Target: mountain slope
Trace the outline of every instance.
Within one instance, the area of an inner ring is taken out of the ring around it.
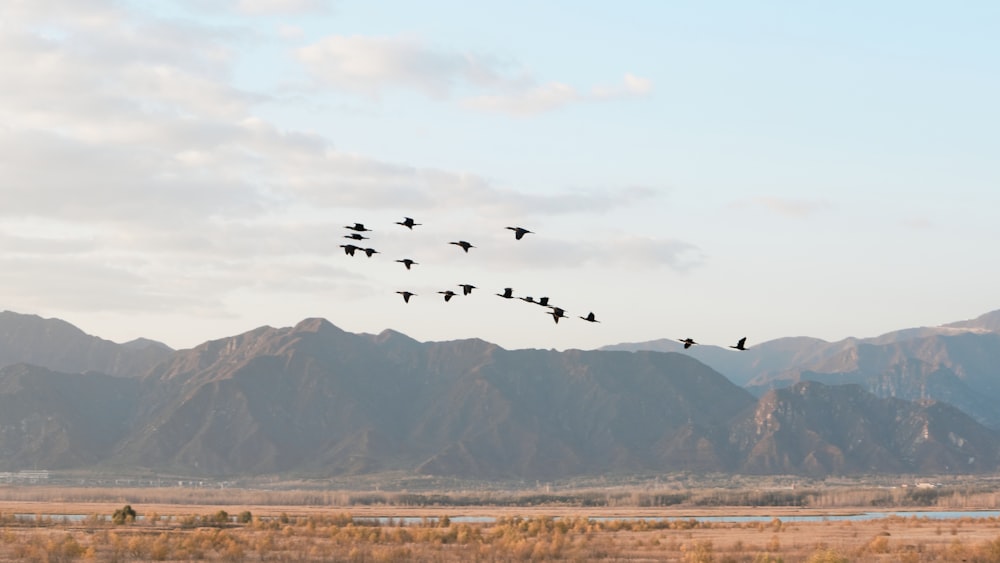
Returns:
[[[20,363],[26,363],[41,366],[56,371],[71,373],[95,371],[112,375],[139,376],[172,353],[170,348],[158,342],[142,339],[125,344],[119,344],[93,336],[88,335],[73,325],[58,319],[44,319],[35,315],[25,315],[3,310],[0,314],[0,367]]]
[[[814,382],[801,382],[790,387],[771,391],[761,398],[755,410],[732,428],[732,441],[745,455],[741,468],[748,473],[803,473],[819,475],[861,473],[952,473],[993,471],[1000,461],[1000,437],[950,405],[934,402],[921,404],[890,398],[878,398],[856,385],[829,386]]]
[[[390,330],[376,336],[349,334],[320,319],[309,319],[290,329],[264,328],[178,353],[146,376],[136,419],[149,421],[120,447],[119,460],[180,468],[193,466],[210,473],[287,471],[355,472],[398,467],[435,474],[541,478],[608,471],[634,471],[658,467],[681,469],[697,465],[680,453],[654,450],[682,428],[723,428],[732,414],[753,405],[753,397],[695,360],[676,354],[522,350],[510,351],[476,340],[422,344]],[[721,453],[712,469],[724,469]]]
[[[85,375],[59,373],[35,366],[18,364],[0,369],[0,469],[7,470],[35,467],[50,469],[72,468],[100,463],[112,455],[115,445],[128,432],[132,406],[136,400],[139,384],[136,379],[116,377],[91,372]]]

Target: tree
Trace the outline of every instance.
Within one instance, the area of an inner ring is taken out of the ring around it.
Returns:
[[[130,504],[114,511],[112,518],[113,524],[117,525],[130,524],[135,521],[137,514]]]

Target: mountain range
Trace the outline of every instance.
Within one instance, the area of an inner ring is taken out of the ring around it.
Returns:
[[[1000,309],[973,319],[939,326],[904,329],[872,338],[849,338],[835,343],[804,337],[783,338],[761,343],[737,354],[725,348],[713,346],[697,346],[687,351],[693,357],[726,375],[732,381],[759,396],[771,389],[785,387],[800,381],[813,381],[830,384],[855,383],[879,397],[915,400],[934,400],[951,403],[991,429],[1000,430],[1000,385]],[[662,339],[639,343],[629,343],[607,346],[604,350],[646,350],[674,352],[684,350],[677,340]]]
[[[641,349],[672,346],[669,341],[616,345],[617,350],[508,350],[478,339],[422,343],[390,329],[376,335],[345,332],[324,319],[307,319],[290,328],[265,327],[179,351],[146,339],[120,345],[88,335],[63,321],[5,312],[0,314],[0,423],[0,470],[31,468],[147,471],[216,477],[274,474],[321,477],[397,471],[478,479],[554,479],[586,475],[710,471],[766,474],[955,473],[993,472],[1000,466],[1000,435],[988,407],[992,394],[991,359],[999,357],[998,313],[945,327],[905,330],[878,338],[830,343],[804,337],[765,342],[744,352],[707,347],[662,351]]]

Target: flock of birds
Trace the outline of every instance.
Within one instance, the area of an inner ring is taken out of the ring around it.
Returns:
[[[353,242],[339,245],[348,256],[355,256],[357,252],[362,252],[369,258],[381,252],[373,248],[359,245],[365,240],[371,239],[363,234],[374,231],[361,223],[355,223],[344,227],[352,232],[343,236]],[[554,322],[558,324],[559,320],[567,317],[567,310],[549,303],[549,297],[534,298],[530,296],[515,296],[512,288],[508,287],[501,293],[496,293],[497,296],[506,299],[517,299],[549,309],[546,313],[553,317]],[[509,226],[505,229],[513,231],[515,240],[522,240],[524,236],[534,232],[519,226]],[[411,230],[422,223],[416,223],[412,217],[406,217],[395,223]],[[459,247],[466,253],[475,246],[468,241],[458,240],[447,243]],[[408,270],[419,263],[410,258],[401,258],[394,261],[402,264]],[[477,286],[465,283],[459,285],[463,296],[470,295]],[[442,295],[446,303],[459,293],[449,289],[436,292]],[[418,294],[407,290],[395,291],[401,295],[405,303],[409,303],[411,298]],[[591,323],[599,323],[594,312],[590,312],[585,316],[577,317]],[[692,338],[679,339],[685,350],[697,344]],[[728,348],[739,350],[746,350],[745,345],[747,338],[743,336],[736,345]]]
[[[340,245],[347,256],[356,256],[357,252],[362,252],[369,258],[380,252],[372,247],[359,246],[363,240],[371,240],[363,234],[374,231],[361,223],[355,223],[344,227],[352,232],[343,236],[355,242]],[[503,292],[494,294],[505,299],[517,299],[549,309],[546,313],[553,317],[554,322],[558,323],[560,319],[567,318],[567,311],[560,307],[549,304],[549,297],[543,297],[536,299],[530,296],[514,296],[513,288],[507,287]],[[515,240],[521,240],[527,234],[533,234],[533,231],[518,226],[505,228],[514,232]],[[471,243],[464,240],[458,240],[447,243],[459,247],[467,254],[470,249],[477,248]],[[421,225],[408,216],[403,220],[395,223],[411,230],[415,227]],[[408,270],[419,263],[409,257],[394,260],[400,263]],[[465,296],[470,295],[477,286],[467,283],[457,285],[462,290],[461,295]],[[436,292],[442,295],[445,302],[449,302],[454,296],[459,295],[456,291],[449,289]],[[410,299],[418,294],[407,290],[395,291],[401,295],[405,303],[409,303]],[[593,323],[599,323],[594,312],[590,312],[585,316],[579,316],[582,320]]]

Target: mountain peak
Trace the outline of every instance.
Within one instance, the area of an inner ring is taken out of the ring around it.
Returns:
[[[298,323],[293,330],[295,332],[313,332],[317,333],[330,331],[343,332],[340,328],[323,318],[315,317],[305,319]]]
[[[1000,332],[1000,309],[983,314],[974,319],[950,323],[943,325],[943,327],[954,328],[976,329],[994,332]]]

